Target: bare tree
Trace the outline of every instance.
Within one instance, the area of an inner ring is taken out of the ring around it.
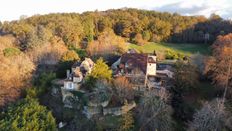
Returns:
[[[123,104],[125,100],[133,100],[134,98],[134,90],[132,88],[132,84],[126,79],[128,78],[122,77],[118,77],[118,78],[114,80],[113,85],[114,83],[114,88],[115,94],[118,98],[121,104]]]
[[[34,47],[34,48],[28,50],[27,54],[31,59],[34,63],[44,65],[53,65],[57,64],[63,55],[67,52],[67,48],[64,43],[60,38],[56,37],[52,38],[51,42],[43,43],[42,45]]]
[[[217,99],[210,102],[206,102],[202,108],[203,109],[201,109],[195,113],[193,117],[193,121],[189,123],[189,130],[192,131],[198,130],[199,131],[219,131],[225,129],[225,124],[227,117],[227,113],[226,113],[223,101],[223,99]]]
[[[171,117],[172,113],[172,108],[163,100],[153,92],[152,91],[150,92],[146,92],[138,108],[139,108],[139,114],[138,114],[140,126],[140,130],[157,130],[168,131],[173,130],[172,125],[173,125],[173,121]]]

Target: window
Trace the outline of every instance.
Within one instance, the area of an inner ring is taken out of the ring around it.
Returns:
[[[67,88],[69,89],[73,89],[73,83],[69,82]]]
[[[148,62],[151,63],[156,63],[156,62],[152,57],[148,57]]]

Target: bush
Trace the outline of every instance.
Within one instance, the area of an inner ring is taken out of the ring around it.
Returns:
[[[87,57],[87,52],[85,50],[81,49],[75,49],[75,50],[81,59],[85,59],[83,58]]]
[[[4,56],[8,57],[12,56],[15,56],[21,53],[21,51],[17,48],[12,47],[10,48],[5,48],[3,51]]]
[[[27,88],[26,91],[26,98],[37,98],[38,94],[38,89],[37,91],[35,87],[30,87],[32,88]]]
[[[95,80],[97,79],[91,76],[87,76],[85,79],[84,85],[83,86],[88,90],[92,90],[97,86],[95,84],[97,80]]]
[[[51,81],[55,79],[56,78],[56,74],[54,73],[43,73],[39,76],[38,80],[39,81],[35,83],[36,87],[35,88],[37,96],[41,95],[45,93],[50,90],[52,85]],[[33,91],[29,91],[29,93],[33,93]]]
[[[182,54],[172,50],[166,50],[165,53],[165,57],[166,59],[177,60],[183,60],[185,56]]]

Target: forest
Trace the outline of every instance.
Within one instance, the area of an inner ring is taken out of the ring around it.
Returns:
[[[116,128],[127,131],[132,130],[215,130],[232,130],[231,106],[232,78],[232,69],[231,69],[232,59],[232,21],[223,19],[219,15],[213,14],[208,18],[204,16],[183,16],[177,13],[161,12],[128,8],[112,9],[105,11],[97,11],[80,13],[58,13],[43,15],[36,15],[29,17],[22,16],[19,20],[0,22],[0,130],[8,131],[15,130],[57,130],[58,121],[69,121],[66,130],[111,130]],[[56,101],[49,95],[51,91],[52,80],[60,78],[65,78],[66,72],[77,61],[84,60],[85,56],[91,58],[97,65],[95,70],[86,80],[86,88],[91,89],[97,87],[97,83],[102,80],[107,81],[109,85],[116,88],[114,94],[119,100],[127,99],[131,94],[135,100],[139,99],[138,109],[123,116],[118,123],[114,121],[113,127],[104,126],[97,119],[93,120],[88,120],[85,118],[79,117],[80,113],[67,110],[60,106],[63,105]],[[151,52],[151,47],[158,48],[158,60],[176,60],[175,66],[175,76],[172,87],[167,94],[159,94],[160,99],[156,97],[151,93],[145,93],[144,98],[140,99],[140,95],[134,93],[130,93],[131,89],[123,89],[132,87],[127,80],[121,79],[113,79],[110,67],[121,55],[127,52],[129,48],[133,48],[137,49],[142,53]],[[183,51],[168,49],[178,47],[184,50],[185,48],[192,49],[193,45],[197,45],[193,52]],[[158,117],[150,117],[149,114],[156,114]],[[187,58],[189,62],[182,61]]]

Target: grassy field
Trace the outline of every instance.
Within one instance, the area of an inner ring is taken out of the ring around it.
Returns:
[[[165,43],[155,43],[151,42],[143,46],[139,46],[134,44],[129,44],[129,48],[132,49],[132,48],[145,53],[152,53],[155,49],[157,52],[161,52],[166,50],[170,50],[181,53],[186,55],[190,55],[198,52],[202,54],[206,55],[210,54],[210,49],[209,45],[203,44],[181,44]]]

